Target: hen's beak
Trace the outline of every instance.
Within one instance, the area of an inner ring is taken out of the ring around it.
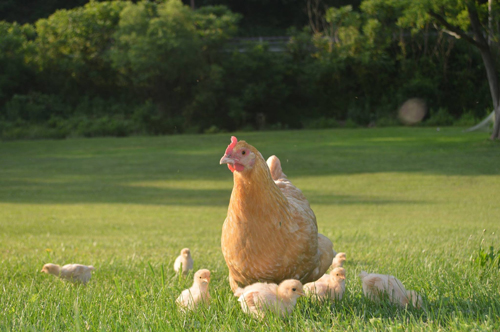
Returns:
[[[226,154],[221,158],[220,163],[221,164],[234,164],[235,161]]]
[[[299,291],[295,292],[301,296],[305,296],[305,294],[303,292]]]
[[[208,278],[207,278],[200,279],[204,282],[209,283],[209,279]]]

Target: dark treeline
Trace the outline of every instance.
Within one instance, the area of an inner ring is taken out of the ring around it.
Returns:
[[[240,14],[239,28],[237,32],[238,36],[262,36],[285,35],[288,29],[293,26],[300,28],[308,24],[308,0],[194,0],[195,7],[216,6],[223,5],[233,12]],[[88,0],[3,0],[0,4],[0,21],[17,22],[21,24],[28,23],[35,23],[38,19],[47,18],[58,9],[70,9],[82,6],[90,1]],[[360,5],[361,0],[324,0],[321,6],[338,7],[346,5],[351,5],[356,8]],[[184,4],[191,5],[191,0],[183,0]],[[132,1],[136,4],[137,0]]]
[[[428,24],[417,31],[401,28],[397,23],[401,16],[392,1],[366,0],[353,6],[333,7],[316,0],[305,1],[283,0],[273,2],[264,0],[233,1],[196,0],[196,11],[176,0],[158,2],[106,1],[86,3],[54,0],[36,2],[47,4],[36,9],[30,8],[28,0],[23,6],[7,0],[0,8],[0,12],[6,21],[0,22],[0,130],[2,138],[90,136],[211,132],[239,130],[294,128],[323,128],[339,126],[397,125],[397,108],[408,98],[418,97],[425,100],[430,110],[427,121],[429,125],[471,124],[484,115],[491,102],[480,55],[463,41],[452,38]],[[263,35],[286,31],[290,38],[281,52],[270,52],[266,43],[235,46],[228,42],[234,36],[252,35],[253,31]],[[49,16],[45,10],[75,5],[72,9],[57,11]],[[332,5],[342,5],[349,1],[332,1]],[[23,25],[11,21],[29,22]],[[373,3],[380,5],[374,11]]]

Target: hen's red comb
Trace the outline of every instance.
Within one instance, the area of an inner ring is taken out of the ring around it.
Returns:
[[[228,146],[225,152],[225,154],[229,154],[233,149],[234,147],[237,143],[237,138],[235,136],[231,136],[231,144],[229,145]]]

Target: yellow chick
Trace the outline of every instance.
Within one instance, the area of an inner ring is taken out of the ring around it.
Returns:
[[[410,303],[412,303],[414,307],[420,308],[422,305],[422,298],[418,293],[412,290],[411,291],[407,291],[401,281],[391,275],[373,274],[369,274],[363,270],[359,276],[362,282],[363,291],[366,297],[378,302],[383,294],[387,293],[391,302],[402,306],[406,306]]]
[[[194,276],[194,281],[192,287],[183,291],[177,299],[176,302],[180,307],[182,311],[189,310],[194,310],[199,304],[209,305],[210,301],[209,287],[210,277],[210,271],[206,269],[201,269],[196,272]]]
[[[180,254],[176,259],[174,263],[174,269],[177,274],[181,269],[182,267],[182,275],[185,277],[190,272],[188,271],[193,269],[193,260],[190,253],[190,249],[189,248],[185,248],[181,250]]]
[[[341,300],[345,291],[345,283],[346,273],[345,269],[341,267],[337,267],[330,272],[330,274],[326,274],[315,282],[304,284],[304,290],[306,295],[310,296],[314,299],[323,300],[328,298]]]
[[[343,267],[343,265],[346,260],[346,253],[340,252],[334,258],[331,265],[331,268],[342,267]]]
[[[304,295],[302,285],[299,280],[291,279],[282,281],[279,286],[272,283],[255,283],[246,287],[243,289],[237,289],[234,295],[239,296],[238,302],[239,301],[244,312],[253,316],[261,319],[265,317],[266,312],[273,312],[283,317],[284,316],[292,312],[299,297]]]
[[[70,264],[64,265],[61,269],[60,265],[49,263],[45,264],[40,272],[51,274],[60,278],[64,280],[69,281],[75,283],[81,283],[85,285],[91,278],[91,272],[96,269],[92,265],[88,266],[79,264]]]

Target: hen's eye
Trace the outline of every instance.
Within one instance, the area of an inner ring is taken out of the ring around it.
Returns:
[[[292,288],[292,291],[296,291],[296,288]]]
[[[245,155],[246,153],[246,151],[242,151],[242,155]]]

